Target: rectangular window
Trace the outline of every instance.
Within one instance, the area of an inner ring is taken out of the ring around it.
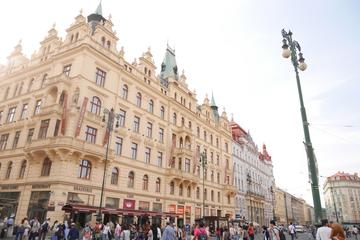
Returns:
[[[96,142],[97,129],[89,126],[87,126],[85,134],[86,136],[85,140],[88,142],[93,143],[95,144]]]
[[[42,120],[41,123],[39,131],[38,139],[45,139],[47,135],[47,131],[49,126],[50,119],[45,119],[47,120]]]
[[[149,138],[152,138],[152,130],[153,124],[150,122],[148,122],[147,125],[147,135],[145,135]]]
[[[151,149],[148,147],[146,147],[145,150],[145,163],[149,164],[150,163],[151,153]]]
[[[57,118],[55,127],[54,132],[54,136],[58,136],[58,134],[60,127],[61,120],[58,119]]]
[[[9,123],[13,122],[15,119],[16,107],[13,107],[9,109],[6,122]]]
[[[6,149],[7,142],[8,140],[9,134],[3,134],[2,136],[1,134],[0,141],[0,151],[2,151]]]
[[[157,161],[157,165],[158,167],[162,167],[162,165],[163,153],[162,152],[158,152]]]
[[[138,144],[137,144],[133,142],[132,141],[131,150],[131,157],[132,159],[136,159],[137,157],[137,150]]]
[[[30,128],[32,129],[29,129],[27,137],[27,143],[31,143],[33,135],[34,135],[34,128]]]
[[[185,172],[188,172],[189,174],[190,170],[190,159],[187,159],[186,157],[185,162]]]
[[[70,75],[71,67],[73,65],[70,64],[63,67],[63,75],[64,73],[67,77],[68,76]]]
[[[40,99],[36,101],[36,103],[34,111],[34,115],[38,115],[40,113],[42,101],[41,99]]]
[[[117,155],[121,155],[122,153],[123,138],[119,137],[116,137],[115,144],[115,154]]]
[[[96,70],[96,84],[102,87],[104,87],[106,75],[106,72],[98,68]]]
[[[18,131],[15,133],[15,134],[13,143],[12,148],[13,149],[17,148],[18,140],[19,142],[20,134],[22,132]]]
[[[133,132],[138,133],[139,133],[140,122],[140,118],[136,116],[134,118],[133,128]]]
[[[28,103],[27,103],[23,104],[23,105],[21,113],[20,120],[22,120],[26,118],[27,116],[28,107]]]
[[[123,109],[120,109],[119,114],[119,125],[120,127],[124,127],[125,125],[126,115],[126,111],[122,110]]]
[[[159,142],[162,143],[164,142],[164,130],[165,129],[161,128],[159,130]]]

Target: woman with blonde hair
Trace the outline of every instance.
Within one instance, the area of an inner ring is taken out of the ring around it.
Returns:
[[[340,224],[332,224],[331,227],[332,229],[331,234],[330,236],[331,240],[345,240],[345,234],[343,228]]]

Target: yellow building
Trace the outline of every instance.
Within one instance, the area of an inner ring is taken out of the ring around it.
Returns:
[[[16,214],[16,223],[26,216],[49,217],[53,220],[62,220],[69,215],[82,223],[95,220],[94,214],[99,207],[105,162],[106,164],[104,195],[102,205],[105,218],[123,216],[123,221],[143,221],[149,217],[157,221],[166,217],[175,217],[178,224],[191,223],[202,216],[203,206],[206,215],[234,217],[234,204],[235,188],[231,185],[232,173],[231,143],[232,139],[226,112],[219,114],[215,103],[211,104],[207,98],[199,106],[195,92],[188,90],[185,74],[179,74],[174,51],[168,46],[158,77],[150,48],[136,61],[129,63],[124,58],[124,49],[117,50],[118,38],[114,32],[111,20],[103,18],[100,4],[97,11],[86,18],[80,13],[66,31],[66,38],[62,40],[54,28],[50,29],[39,50],[28,59],[22,53],[21,42],[9,56],[7,66],[0,67],[0,180],[0,205],[2,217]],[[106,132],[109,114],[103,114],[104,109],[114,109],[116,116],[114,129],[111,133],[108,154],[106,162]],[[203,190],[203,171],[199,160],[201,151],[207,155]]]

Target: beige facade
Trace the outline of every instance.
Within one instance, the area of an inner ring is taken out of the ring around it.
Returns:
[[[161,67],[160,76],[156,76],[156,68],[149,48],[136,62],[130,63],[124,59],[124,50],[117,50],[117,39],[111,20],[103,18],[99,12],[91,15],[87,19],[80,13],[68,29],[64,40],[60,39],[55,28],[50,29],[39,50],[28,59],[22,54],[20,42],[8,59],[8,65],[0,68],[0,124],[0,202],[3,214],[16,213],[16,223],[26,216],[48,217],[61,220],[66,216],[62,206],[69,204],[74,207],[74,212],[85,216],[87,221],[94,218],[93,211],[99,205],[106,151],[104,143],[108,114],[103,122],[103,110],[113,108],[119,117],[118,124],[111,133],[105,179],[105,188],[103,201],[104,213],[123,214],[133,211],[133,215],[149,212],[163,216],[175,216],[179,222],[191,223],[203,215],[203,191],[205,198],[205,215],[219,215],[233,218],[235,189],[232,185],[231,131],[226,113],[217,114],[217,107],[211,106],[207,98],[199,105],[194,91],[189,91],[184,74],[179,76],[176,65],[174,52],[168,47],[164,61]],[[207,166],[203,190],[199,151],[207,153]],[[170,66],[174,74],[164,74]]]
[[[305,200],[298,198],[279,188],[276,188],[275,193],[275,215],[278,223],[286,225],[291,222],[302,225],[311,225],[314,221],[314,215],[313,208],[305,202]]]
[[[326,214],[328,219],[334,222],[356,224],[360,224],[360,179],[357,173],[352,174],[341,172],[339,172],[329,177],[328,177],[323,187],[325,204],[326,208]]]

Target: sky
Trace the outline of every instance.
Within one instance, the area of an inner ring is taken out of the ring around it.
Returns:
[[[313,1],[309,0],[297,1],[224,0],[220,1],[210,0],[102,0],[103,15],[107,18],[111,14],[113,24],[119,38],[117,48],[124,46],[126,60],[130,62],[139,57],[150,47],[159,70],[165,51],[167,43],[175,49],[177,63],[180,70],[184,69],[190,89],[196,89],[199,105],[203,102],[204,96],[213,94],[221,112],[224,106],[230,120],[232,115],[234,120],[250,133],[260,150],[265,142],[273,162],[276,185],[312,204],[312,199],[307,170],[307,160],[303,142],[303,133],[299,102],[294,71],[290,60],[282,58],[282,43],[281,28],[291,29],[293,36],[301,45],[309,69],[300,73],[303,95],[310,128],[310,133],[319,167],[321,196],[323,183],[326,177],[341,171],[352,173],[360,171],[360,69],[359,59],[360,55],[360,1],[354,0],[343,1],[327,0]],[[100,0],[55,0],[51,1],[39,0],[13,0],[0,2],[0,20],[1,34],[0,63],[5,64],[15,45],[22,39],[23,52],[29,57],[38,49],[47,32],[55,22],[60,36],[64,38],[67,29],[82,8],[84,17],[95,11]]]

